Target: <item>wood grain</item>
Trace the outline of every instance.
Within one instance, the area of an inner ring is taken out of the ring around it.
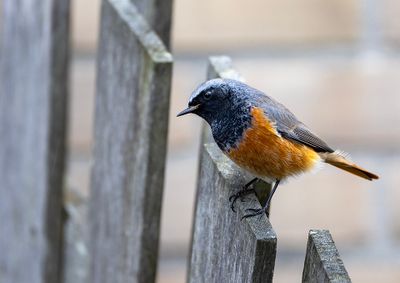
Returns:
[[[103,0],[98,58],[94,146],[94,163],[91,182],[91,195],[89,213],[90,228],[91,282],[154,282],[157,264],[160,214],[163,186],[167,136],[169,101],[172,65],[172,57],[162,42],[129,0]]]
[[[61,277],[62,241],[62,192],[66,145],[65,141],[66,127],[69,44],[69,1],[46,0],[42,1],[19,0],[3,0],[3,10],[0,55],[0,193],[0,252],[0,283],[19,282],[59,282]]]
[[[194,220],[189,272],[189,282],[272,282],[276,251],[276,236],[266,216],[254,217],[240,221],[246,208],[259,208],[260,204],[255,196],[248,196],[246,202],[239,201],[235,203],[240,213],[233,213],[230,208],[229,197],[242,187],[251,177],[242,171],[222,154],[215,143],[206,144],[201,156],[199,179]]]
[[[328,282],[326,283],[352,282],[346,270],[337,250],[331,235],[328,230],[311,230],[309,233],[305,260],[302,279],[302,282],[312,283],[313,282]]]

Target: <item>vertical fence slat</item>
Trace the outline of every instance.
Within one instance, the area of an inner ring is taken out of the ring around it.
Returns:
[[[276,235],[265,215],[240,221],[246,208],[257,208],[261,206],[255,196],[248,196],[246,202],[239,201],[235,203],[240,213],[232,213],[228,197],[239,189],[252,178],[241,170],[225,157],[212,140],[209,130],[206,126],[203,130],[203,142],[200,151],[200,168],[193,228],[192,233],[192,243],[188,276],[188,282],[272,282],[276,251]],[[208,79],[220,77],[243,80],[237,72],[231,67],[231,60],[226,56],[210,58],[210,64],[208,70]],[[270,185],[263,183],[263,188],[268,189]]]
[[[171,78],[172,56],[166,50],[163,44],[134,6],[129,0],[103,0],[98,58],[95,129],[94,164],[92,175],[91,194],[89,214],[90,227],[91,282],[154,282],[157,260],[160,214],[163,186],[168,120],[169,97]]]
[[[69,36],[69,1],[27,1],[3,0],[3,11],[0,54],[0,181],[0,224],[0,282],[59,282],[61,277],[62,215],[62,192],[65,152],[66,114],[68,74]]]
[[[225,157],[217,147],[215,143],[206,144],[201,156],[200,170],[193,230],[191,257],[189,272],[189,282],[272,282],[276,251],[276,235],[265,215],[240,221],[246,208],[259,208],[260,204],[254,196],[249,196],[246,202],[237,201],[237,206],[239,213],[232,212],[228,198],[245,184],[251,177],[243,172]]]
[[[305,260],[303,272],[302,282],[312,283],[313,282],[342,282],[352,282],[346,270],[337,250],[331,235],[328,230],[311,230],[309,233]]]

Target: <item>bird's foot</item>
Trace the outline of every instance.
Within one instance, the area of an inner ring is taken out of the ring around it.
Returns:
[[[255,191],[254,189],[249,189],[245,187],[245,188],[232,195],[229,198],[230,203],[231,201],[231,208],[233,212],[236,212],[234,205],[237,200],[237,199],[241,198],[241,199],[245,196],[256,192]]]
[[[269,219],[269,216],[268,207],[262,207],[264,208],[256,209],[250,208],[245,210],[246,212],[250,212],[249,213],[244,215],[241,219],[242,220],[244,219],[253,217],[259,215],[261,216],[263,213],[267,213],[266,214]]]

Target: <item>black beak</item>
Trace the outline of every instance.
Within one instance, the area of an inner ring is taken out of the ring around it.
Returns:
[[[196,104],[198,105],[191,106],[185,109],[177,114],[177,117],[182,116],[187,114],[192,113],[201,106],[199,105],[201,104]]]

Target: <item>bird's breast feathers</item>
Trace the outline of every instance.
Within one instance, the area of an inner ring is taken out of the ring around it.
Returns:
[[[272,179],[282,179],[311,170],[321,159],[316,151],[306,146],[286,139],[279,134],[274,125],[267,117],[262,109],[258,107],[252,107],[250,111],[252,118],[250,125],[244,132],[242,136],[234,147],[230,148],[225,152],[230,159],[243,168],[255,175],[261,178]]]

